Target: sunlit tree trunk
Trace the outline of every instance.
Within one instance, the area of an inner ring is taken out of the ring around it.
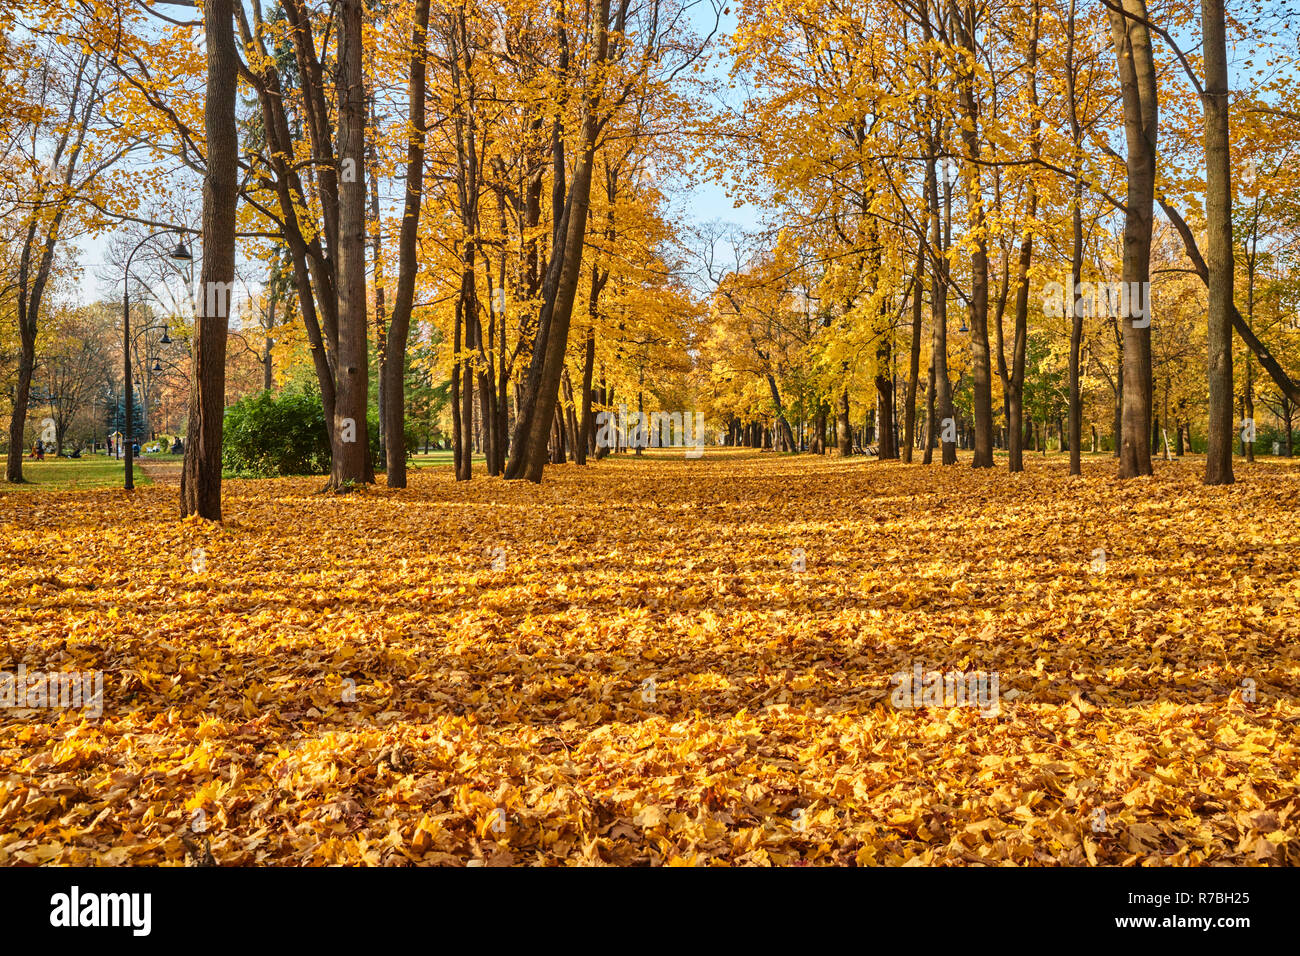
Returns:
[[[924,284],[924,245],[922,244],[917,256],[912,285],[912,316],[908,379],[905,403],[904,437],[902,452],[903,461],[908,464],[912,462],[915,443],[916,403],[919,380]]]
[[[557,398],[581,264],[589,209],[596,143],[600,125],[601,96],[598,86],[583,97],[580,145],[574,167],[572,183],[556,217],[556,245],[545,283],[534,356],[528,371],[526,387],[512,438],[506,477],[540,482],[546,460],[547,436]],[[593,64],[603,65],[608,57],[610,0],[597,0],[590,12],[595,38]],[[561,151],[556,162],[556,182],[562,182],[565,165]]]
[[[427,37],[430,8],[430,0],[415,0],[408,91],[408,132],[405,200],[398,244],[398,275],[381,374],[384,386],[384,400],[380,408],[385,422],[386,483],[389,487],[406,488],[405,401],[405,375],[410,322],[418,264],[417,249],[419,219],[424,188],[424,155],[426,128],[426,71]]]
[[[959,70],[959,95],[963,116],[961,127],[967,162],[964,168],[968,216],[974,236],[970,258],[971,278],[971,297],[969,305],[973,390],[973,467],[981,468],[993,466],[993,423],[991,385],[991,358],[988,330],[988,246],[979,160],[980,156],[979,109],[975,96],[973,70],[963,62]],[[953,2],[952,18],[958,29],[958,39],[972,59],[977,55],[974,28],[976,14],[973,4],[967,4],[963,11]]]
[[[1083,184],[1081,174],[1082,152],[1082,131],[1078,110],[1078,98],[1075,86],[1074,55],[1076,47],[1075,18],[1075,1],[1071,0],[1067,24],[1066,85],[1073,152],[1071,166],[1074,176],[1071,199],[1072,227],[1070,308],[1069,397],[1069,441],[1070,455],[1069,474],[1081,475],[1082,408],[1081,385],[1081,354],[1083,335],[1083,318],[1079,304],[1078,292],[1082,276],[1083,254],[1082,196]],[[1038,34],[1038,8],[1035,4],[1035,42]]]
[[[926,413],[925,444],[923,456],[923,464],[928,465],[932,463],[933,453],[936,441],[935,429],[937,415],[935,405],[935,366],[932,352],[928,373],[928,385],[926,393]]]
[[[362,37],[362,0],[339,0],[339,130],[338,357],[332,467],[329,486],[338,490],[351,484],[374,481],[369,452],[367,415],[369,374],[366,275],[365,100]]]
[[[850,457],[853,452],[851,433],[850,408],[849,392],[847,386],[840,391],[839,400],[839,409],[837,431],[839,453],[841,457]]]
[[[1122,282],[1137,295],[1148,301],[1158,121],[1157,88],[1145,0],[1118,0],[1123,12],[1108,8],[1121,85],[1127,148],[1127,192],[1125,215]],[[1132,314],[1121,317],[1123,329],[1124,388],[1122,392],[1119,477],[1127,478],[1151,474],[1150,435],[1152,386],[1150,332],[1148,320]]]

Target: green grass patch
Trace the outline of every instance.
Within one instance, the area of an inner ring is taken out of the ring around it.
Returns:
[[[413,467],[427,467],[450,466],[454,464],[453,454],[451,450],[430,451],[428,454],[418,453],[411,456],[408,463]],[[482,463],[486,459],[481,455],[476,455],[471,459],[475,463]]]
[[[0,493],[11,491],[67,491],[122,487],[124,475],[124,462],[101,455],[88,455],[78,459],[59,459],[48,457],[42,461],[33,461],[25,458],[23,464],[24,484],[11,484],[0,481]],[[142,471],[137,461],[134,470],[134,481],[137,486],[150,485],[151,481]],[[0,456],[0,461],[4,461],[7,456]]]

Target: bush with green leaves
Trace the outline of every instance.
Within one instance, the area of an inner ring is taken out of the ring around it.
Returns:
[[[223,470],[233,477],[265,477],[329,473],[331,463],[330,448],[324,413],[319,395],[310,389],[295,387],[276,394],[265,390],[248,396],[227,409],[224,421]],[[372,467],[380,471],[383,466],[377,413],[371,408],[366,416]],[[408,458],[416,445],[415,429],[407,428]]]
[[[319,397],[305,390],[291,389],[276,395],[268,390],[249,395],[227,409],[224,420],[223,470],[235,476],[261,477],[326,473],[330,466],[330,448],[323,408]]]

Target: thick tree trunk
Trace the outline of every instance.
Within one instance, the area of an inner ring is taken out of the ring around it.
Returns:
[[[846,386],[841,390],[839,398],[839,407],[837,433],[839,453],[841,457],[851,457],[852,451],[849,392]]]
[[[1121,83],[1127,150],[1127,179],[1122,280],[1133,297],[1149,303],[1149,279],[1158,123],[1156,79],[1145,0],[1120,0],[1124,13],[1108,10]],[[1131,307],[1121,319],[1123,325],[1125,386],[1122,403],[1119,477],[1128,478],[1152,474],[1149,438],[1151,422],[1151,375],[1150,314],[1140,318]]]
[[[1229,149],[1228,74],[1223,0],[1201,0],[1205,77],[1204,108],[1205,126],[1208,293],[1208,367],[1209,389],[1208,441],[1204,484],[1211,485],[1231,484],[1234,479],[1232,465],[1233,412],[1232,328],[1230,311],[1233,303],[1234,267],[1232,232],[1231,161]]]
[[[352,484],[374,481],[369,450],[367,415],[369,374],[366,275],[365,97],[364,92],[362,32],[362,0],[339,0],[339,70],[341,85],[339,92],[338,309],[338,356],[332,466],[329,486],[337,490]]]
[[[879,450],[879,458],[892,460],[899,457],[895,439],[895,423],[894,384],[891,376],[878,373],[875,379],[877,394],[877,426]],[[885,347],[886,353],[889,347]]]
[[[182,470],[180,512],[182,517],[194,515],[217,522],[222,518],[221,490],[223,421],[225,408],[225,366],[228,331],[228,294],[217,294],[214,290],[232,288],[235,270],[235,244],[239,145],[235,117],[238,59],[233,26],[233,0],[204,0],[207,70],[204,121],[207,160],[203,191],[203,256],[200,274],[200,293],[190,380],[188,425]]]
[[[374,314],[378,371],[377,394],[380,455],[386,464],[386,416],[385,412],[386,392],[384,370],[388,353],[387,322],[385,315],[385,296],[382,222],[380,214],[378,162],[374,138],[367,144],[368,168],[374,171],[370,178],[369,191],[369,221],[375,309]],[[378,126],[373,84],[369,84],[366,91],[367,109],[372,127]]]
[[[1072,306],[1069,363],[1069,431],[1070,455],[1069,474],[1081,475],[1081,445],[1082,412],[1081,379],[1081,355],[1083,335],[1083,318],[1079,300],[1078,291],[1081,281],[1083,258],[1083,236],[1081,206],[1081,180],[1076,180],[1072,217],[1073,233],[1071,261],[1071,278],[1072,290],[1069,299]]]

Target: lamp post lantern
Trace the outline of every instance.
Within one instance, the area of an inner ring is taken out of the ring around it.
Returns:
[[[140,240],[128,256],[124,269],[123,311],[124,339],[124,419],[122,443],[124,447],[124,490],[133,490],[134,444],[133,423],[134,399],[131,356],[130,311],[129,284],[131,260],[143,245],[153,239],[177,230],[167,229],[153,233]],[[170,254],[171,258],[178,261],[192,261],[192,256],[187,246],[180,239]]]

